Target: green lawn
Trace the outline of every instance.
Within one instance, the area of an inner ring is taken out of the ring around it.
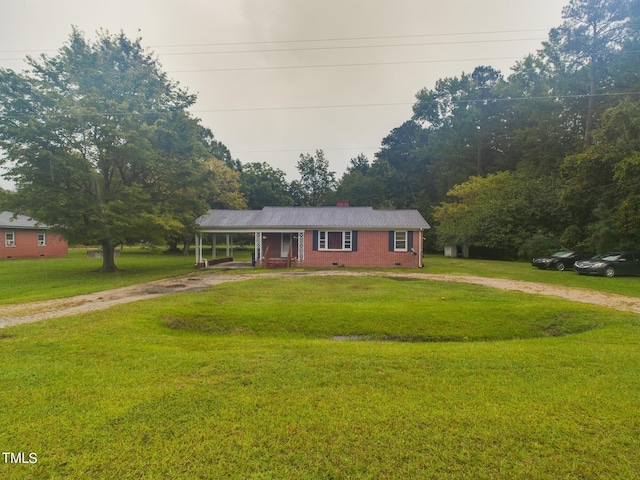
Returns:
[[[640,467],[640,317],[556,299],[454,284],[359,277],[314,278],[295,275],[280,279],[252,278],[244,282],[224,284],[206,292],[169,296],[91,314],[0,329],[0,446],[3,452],[36,452],[37,464],[0,464],[0,479],[101,478],[357,479],[460,478],[482,479],[637,478]]]
[[[97,269],[101,266],[102,258],[87,258],[87,248],[70,249],[68,258],[47,258],[32,260],[0,260],[0,305],[66,297],[126,286],[134,284],[194,272],[194,256],[166,255],[154,251],[137,248],[125,248],[115,262],[122,271],[112,274],[97,273]]]
[[[121,271],[114,274],[96,273],[102,260],[87,258],[85,247],[70,250],[69,258],[60,259],[8,260],[0,261],[0,305],[67,297],[135,284],[194,272],[194,256],[166,255],[138,248],[125,248],[116,262]],[[640,277],[605,278],[579,276],[572,272],[541,271],[524,262],[507,262],[446,258],[440,255],[429,255],[424,258],[425,269],[387,269],[383,271],[422,273],[472,275],[517,279],[584,288],[631,296],[640,297]],[[242,251],[234,250],[233,255],[236,260],[249,262],[251,258],[251,249]],[[218,258],[225,256],[225,248],[218,248]],[[264,270],[256,269],[251,273],[259,273]]]
[[[489,277],[514,279],[590,289],[629,296],[640,297],[640,277],[615,277],[610,279],[602,277],[595,277],[578,275],[574,272],[569,270],[562,272],[558,272],[554,270],[540,270],[531,266],[530,262],[518,262],[447,258],[440,255],[430,255],[425,258],[425,273],[435,273],[467,275],[476,275]]]

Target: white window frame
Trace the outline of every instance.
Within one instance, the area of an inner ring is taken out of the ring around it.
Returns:
[[[37,245],[41,247],[47,246],[46,245],[46,232],[44,231],[38,231],[37,234]]]
[[[408,231],[394,231],[394,252],[404,252],[408,251]],[[405,238],[400,238],[403,236]]]
[[[5,230],[5,246],[8,247],[15,247],[16,243],[15,230]]]
[[[352,231],[326,230],[322,231],[322,230],[318,232],[318,250],[323,251],[352,251],[352,240],[353,236]],[[330,233],[337,233],[341,234],[342,238],[341,243],[342,247],[337,249],[332,249],[328,247],[329,243],[328,239]]]

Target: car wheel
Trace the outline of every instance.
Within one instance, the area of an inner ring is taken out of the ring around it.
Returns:
[[[604,271],[605,276],[610,278],[615,276],[615,270],[613,267],[609,266]]]
[[[560,262],[559,262],[555,265],[555,269],[558,271],[564,271],[566,267],[565,267],[564,263]]]

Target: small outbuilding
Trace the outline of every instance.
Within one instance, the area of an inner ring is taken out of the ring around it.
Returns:
[[[255,239],[255,265],[267,267],[284,267],[288,266],[321,267],[341,266],[352,267],[393,267],[416,268],[422,267],[423,240],[424,230],[429,229],[429,225],[417,210],[375,210],[370,207],[337,206],[333,207],[265,207],[261,210],[212,210],[197,219],[196,248],[196,266],[204,266],[210,262],[203,255],[204,237],[224,235],[228,246],[230,236],[234,234],[253,234]],[[217,243],[214,237],[212,245]]]
[[[0,213],[0,259],[18,259],[48,257],[66,257],[68,253],[68,243],[60,236],[49,231],[49,227],[26,216],[18,215],[5,211]]]

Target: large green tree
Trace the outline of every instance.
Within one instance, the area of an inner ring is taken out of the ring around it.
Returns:
[[[307,154],[300,154],[299,160],[297,164],[297,169],[300,175],[300,180],[292,182],[291,187],[294,197],[299,204],[305,206],[321,206],[325,204],[332,193],[334,193],[337,185],[334,172],[329,171],[329,163],[322,150],[316,150],[315,155]]]
[[[572,214],[572,223],[585,228],[587,235],[585,240],[592,248],[600,250],[614,248],[636,248],[640,243],[640,145],[640,102],[626,99],[618,105],[607,110],[602,117],[601,128],[594,131],[594,144],[583,152],[566,157],[562,165],[562,170],[565,181],[561,199],[564,206]],[[611,235],[602,235],[603,230],[612,231]]]
[[[522,174],[505,171],[483,177],[473,176],[467,181],[455,186],[448,194],[450,201],[435,207],[434,216],[438,226],[438,240],[441,245],[466,245],[483,247],[517,254],[524,243],[535,235],[552,236],[562,216],[557,207],[558,184],[544,179],[532,179]]]
[[[93,41],[87,40],[81,32],[74,28],[67,43],[52,57],[28,58],[29,70],[22,73],[0,69],[0,147],[5,153],[2,162],[8,170],[6,177],[14,181],[17,187],[18,209],[55,228],[72,242],[99,243],[103,250],[102,272],[117,271],[113,256],[115,246],[128,240],[158,240],[180,228],[185,222],[184,210],[190,209],[194,218],[204,210],[207,178],[205,166],[202,159],[207,157],[206,130],[186,111],[196,99],[166,77],[156,59],[142,48],[140,39],[130,40],[123,34],[112,35],[101,31]]]
[[[261,209],[266,206],[286,206],[294,204],[289,192],[289,186],[286,180],[285,174],[281,169],[276,169],[265,163],[259,163],[255,162],[242,165],[240,176],[240,189],[246,200],[249,209]]]
[[[597,106],[598,94],[608,90],[611,84],[610,65],[613,55],[623,44],[628,37],[628,30],[632,3],[628,0],[571,0],[563,9],[563,25],[551,30],[548,41],[544,45],[544,54],[560,73],[558,79],[566,82],[568,80],[574,85],[570,94],[587,94],[587,107],[584,113],[584,143],[586,147],[592,143],[592,132],[594,128],[594,117]],[[565,83],[566,88],[570,85]]]

